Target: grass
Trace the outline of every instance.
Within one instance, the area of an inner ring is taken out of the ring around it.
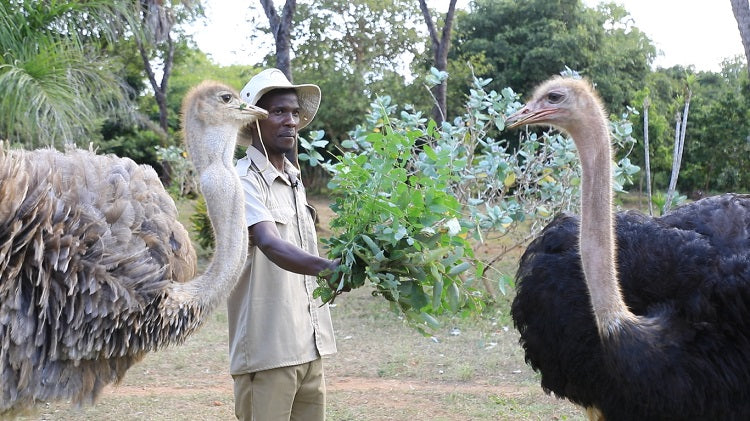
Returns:
[[[429,336],[422,336],[388,308],[388,303],[381,297],[373,297],[365,287],[339,296],[331,310],[337,339],[338,353],[325,359],[329,421],[433,420],[437,421],[486,420],[584,420],[582,411],[567,402],[544,394],[540,388],[538,378],[524,362],[522,351],[508,314],[512,291],[506,296],[500,295],[483,316],[467,319],[444,317],[442,327]],[[41,405],[37,413],[20,420],[93,420],[111,419],[121,421],[234,420],[232,380],[228,373],[227,310],[223,305],[210,316],[202,328],[182,345],[151,353],[140,363],[132,367],[120,385],[107,387],[95,405],[77,409],[64,402]],[[179,204],[183,215],[190,212],[190,205]],[[318,211],[329,211],[324,202],[317,202]],[[326,236],[326,227],[321,225],[320,236]]]

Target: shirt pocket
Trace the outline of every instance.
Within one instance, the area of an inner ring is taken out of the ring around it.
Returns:
[[[274,221],[278,224],[283,225],[287,225],[294,221],[295,216],[294,211],[290,209],[278,208],[270,208],[269,211]]]

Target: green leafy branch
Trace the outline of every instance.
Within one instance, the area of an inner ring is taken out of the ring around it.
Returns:
[[[329,258],[341,257],[341,264],[332,278],[339,281],[331,285],[322,277],[314,294],[329,303],[340,293],[370,283],[374,295],[382,295],[411,320],[437,326],[434,316],[445,312],[476,311],[481,307],[480,295],[472,287],[474,273],[470,272],[475,261],[466,226],[462,226],[463,208],[447,187],[454,174],[448,165],[435,176],[425,174],[414,168],[414,153],[419,150],[418,141],[424,132],[417,130],[397,130],[386,121],[362,140],[368,144],[367,150],[344,152],[336,164],[324,164],[332,176],[328,187],[337,194],[331,207],[338,215],[331,221],[332,237],[320,240],[328,247]],[[384,109],[382,102],[374,104]]]

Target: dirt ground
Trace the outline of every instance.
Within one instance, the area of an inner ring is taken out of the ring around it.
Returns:
[[[481,318],[444,318],[440,329],[427,336],[421,335],[390,310],[386,301],[363,288],[338,297],[332,310],[339,353],[325,359],[328,402],[327,418],[332,421],[437,420],[584,420],[582,411],[569,403],[547,395],[540,388],[538,378],[524,362],[517,335],[508,316],[509,296],[505,296]],[[21,420],[234,420],[232,382],[228,370],[226,309],[222,307],[212,315],[200,331],[183,344],[150,354],[140,363],[131,368],[120,385],[107,387],[95,405],[75,408],[64,402],[41,405],[39,411]],[[324,237],[330,233],[326,227],[332,213],[323,199],[310,198],[321,216],[319,236]]]

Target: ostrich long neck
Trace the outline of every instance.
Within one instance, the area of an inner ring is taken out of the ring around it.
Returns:
[[[634,317],[625,305],[619,285],[616,266],[615,239],[613,213],[611,171],[611,148],[607,121],[600,107],[592,107],[596,110],[588,110],[586,116],[596,116],[595,124],[585,125],[569,131],[576,143],[581,159],[583,172],[582,177],[581,205],[580,250],[582,265],[597,324],[601,335],[608,335],[625,319],[630,319]]]
[[[186,139],[191,158],[200,178],[201,191],[204,196],[208,212],[215,234],[215,247],[213,256],[204,273],[187,283],[175,286],[173,295],[175,304],[194,309],[198,315],[211,310],[230,292],[243,267],[247,254],[248,241],[245,227],[243,190],[238,177],[233,167],[234,142],[227,142],[227,139],[236,139],[237,128],[228,124],[224,126],[204,127],[188,127],[189,136],[201,136],[200,140],[190,138]]]

